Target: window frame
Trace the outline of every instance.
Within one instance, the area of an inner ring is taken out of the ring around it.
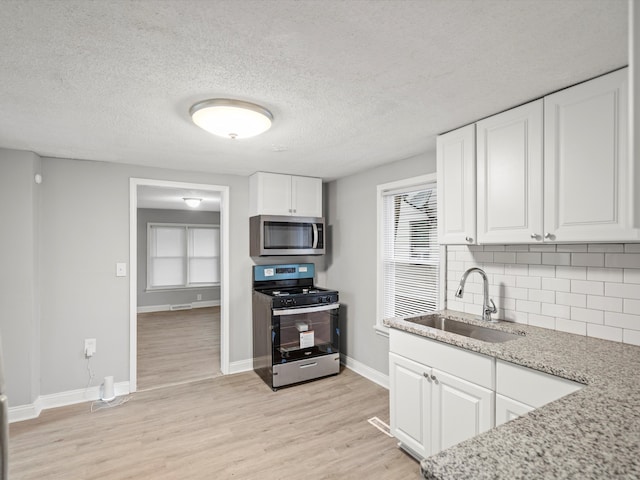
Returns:
[[[219,224],[167,223],[163,222],[147,222],[147,229],[146,256],[146,292],[171,291],[178,291],[193,290],[216,287],[220,286],[220,282],[189,284],[189,266],[191,257],[189,243],[189,229],[205,228],[210,229],[217,229],[219,236],[221,228]],[[153,286],[150,284],[151,280],[151,248],[152,236],[151,232],[153,227],[170,227],[183,228],[185,231],[185,243],[186,255],[184,256],[183,265],[185,276],[185,285],[158,286]],[[217,258],[219,267],[221,259],[221,246],[219,241],[217,256],[210,258]],[[221,271],[218,276],[220,279]]]
[[[412,177],[392,182],[381,184],[377,186],[377,239],[376,262],[377,281],[376,302],[376,321],[374,328],[377,334],[387,337],[389,336],[389,327],[383,326],[384,298],[384,262],[383,258],[384,250],[384,242],[383,240],[385,231],[384,218],[384,197],[394,192],[398,192],[415,190],[430,184],[437,184],[437,175],[435,173]],[[437,308],[442,309],[445,305],[446,267],[446,246],[440,244],[439,250],[438,299]]]

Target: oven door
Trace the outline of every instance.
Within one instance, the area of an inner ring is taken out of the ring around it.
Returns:
[[[293,308],[273,309],[272,324],[272,335],[273,361],[274,365],[335,353],[339,353],[339,330],[338,321],[339,303]]]

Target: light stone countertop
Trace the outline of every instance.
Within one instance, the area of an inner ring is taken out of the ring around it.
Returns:
[[[387,319],[383,323],[392,328],[402,330],[585,384],[584,388],[511,421],[423,460],[420,465],[425,478],[441,480],[476,479],[640,479],[640,347],[509,322],[487,324],[475,316],[453,311],[442,311],[444,315],[464,322],[524,335],[517,339],[502,343],[488,343],[426,327],[397,318]]]

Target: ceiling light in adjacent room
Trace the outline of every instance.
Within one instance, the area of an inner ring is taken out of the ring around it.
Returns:
[[[268,109],[252,103],[229,99],[211,99],[199,102],[191,107],[190,114],[194,123],[203,129],[215,135],[233,139],[249,138],[260,134],[266,131],[271,127],[273,116]]]
[[[183,198],[183,199],[187,205],[188,206],[192,208],[197,208],[200,204],[202,200],[201,198]]]

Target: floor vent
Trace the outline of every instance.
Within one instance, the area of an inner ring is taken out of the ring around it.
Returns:
[[[171,305],[170,310],[173,311],[180,310],[184,310],[193,309],[192,304],[180,304],[176,305]]]
[[[393,438],[393,436],[390,432],[390,426],[385,423],[377,417],[373,417],[368,420],[368,422],[379,430],[386,435],[392,438]]]

